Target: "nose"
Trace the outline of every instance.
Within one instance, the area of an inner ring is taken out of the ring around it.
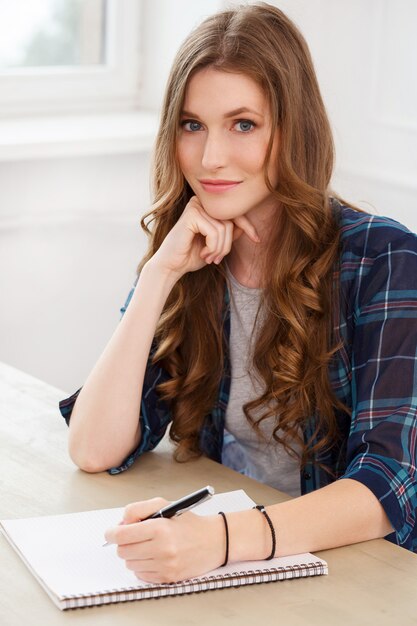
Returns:
[[[206,137],[203,149],[202,161],[202,165],[207,171],[216,170],[225,166],[227,158],[227,152],[224,139],[219,132],[209,132]]]

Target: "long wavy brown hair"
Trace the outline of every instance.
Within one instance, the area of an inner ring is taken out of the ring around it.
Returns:
[[[332,322],[335,296],[333,275],[339,254],[339,228],[331,208],[329,189],[334,154],[332,135],[307,45],[295,25],[277,8],[262,3],[227,10],[208,18],[186,39],[175,58],[167,86],[153,164],[154,203],[151,210],[142,220],[142,226],[150,238],[148,250],[137,271],[152,257],[176,222],[193,194],[179,167],[176,152],[181,112],[188,81],[196,72],[209,66],[223,71],[243,73],[261,86],[268,99],[272,117],[271,137],[264,165],[266,181],[277,202],[276,218],[265,254],[262,304],[264,312],[253,353],[253,368],[264,383],[263,395],[243,406],[245,415],[259,435],[261,420],[273,420],[274,438],[292,454],[297,454],[302,465],[331,448],[338,436],[335,409],[345,409],[333,393],[329,380],[328,365],[337,347],[333,345]],[[224,338],[223,317],[227,277],[223,262],[218,266],[209,265],[198,271],[184,275],[170,293],[156,330],[153,362],[162,364],[172,378],[157,388],[171,408],[173,419],[170,436],[178,444],[175,455],[178,461],[201,455],[199,440],[204,418],[215,406],[224,369],[226,343]],[[266,176],[276,127],[280,128],[280,146],[277,164],[279,182],[275,190]],[[316,416],[316,429],[309,441],[303,441],[303,426],[312,415]]]

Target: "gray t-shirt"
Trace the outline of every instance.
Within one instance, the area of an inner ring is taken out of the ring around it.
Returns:
[[[256,377],[252,362],[252,350],[256,336],[256,327],[253,332],[261,296],[261,289],[249,288],[240,284],[228,270],[231,285],[230,294],[230,305],[231,323],[230,342],[231,386],[225,421],[225,435],[222,458],[223,464],[293,496],[300,496],[300,484],[299,461],[291,457],[282,446],[275,441],[272,436],[275,424],[273,419],[269,418],[261,422],[261,438],[247,420],[242,408],[244,404],[260,396],[264,383]],[[258,322],[262,322],[262,310],[258,316]]]

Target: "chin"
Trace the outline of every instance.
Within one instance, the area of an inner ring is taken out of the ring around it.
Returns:
[[[241,209],[237,211],[234,206],[234,210],[231,205],[235,204],[229,201],[225,202],[217,202],[217,203],[208,201],[204,202],[205,201],[200,200],[203,207],[207,214],[214,219],[223,220],[232,220],[235,218],[245,214],[247,212]]]

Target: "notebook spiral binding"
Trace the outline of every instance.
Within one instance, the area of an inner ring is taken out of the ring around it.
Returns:
[[[272,567],[267,570],[250,570],[213,576],[199,577],[199,579],[191,579],[176,583],[163,584],[157,585],[153,584],[145,587],[139,588],[133,586],[120,589],[107,590],[99,594],[89,594],[65,596],[60,597],[65,609],[72,609],[144,599],[157,598],[172,595],[181,595],[187,593],[195,593],[224,588],[239,587],[244,585],[271,582],[293,578],[301,578],[310,576],[327,574],[327,568],[320,562],[311,563],[277,568]]]

